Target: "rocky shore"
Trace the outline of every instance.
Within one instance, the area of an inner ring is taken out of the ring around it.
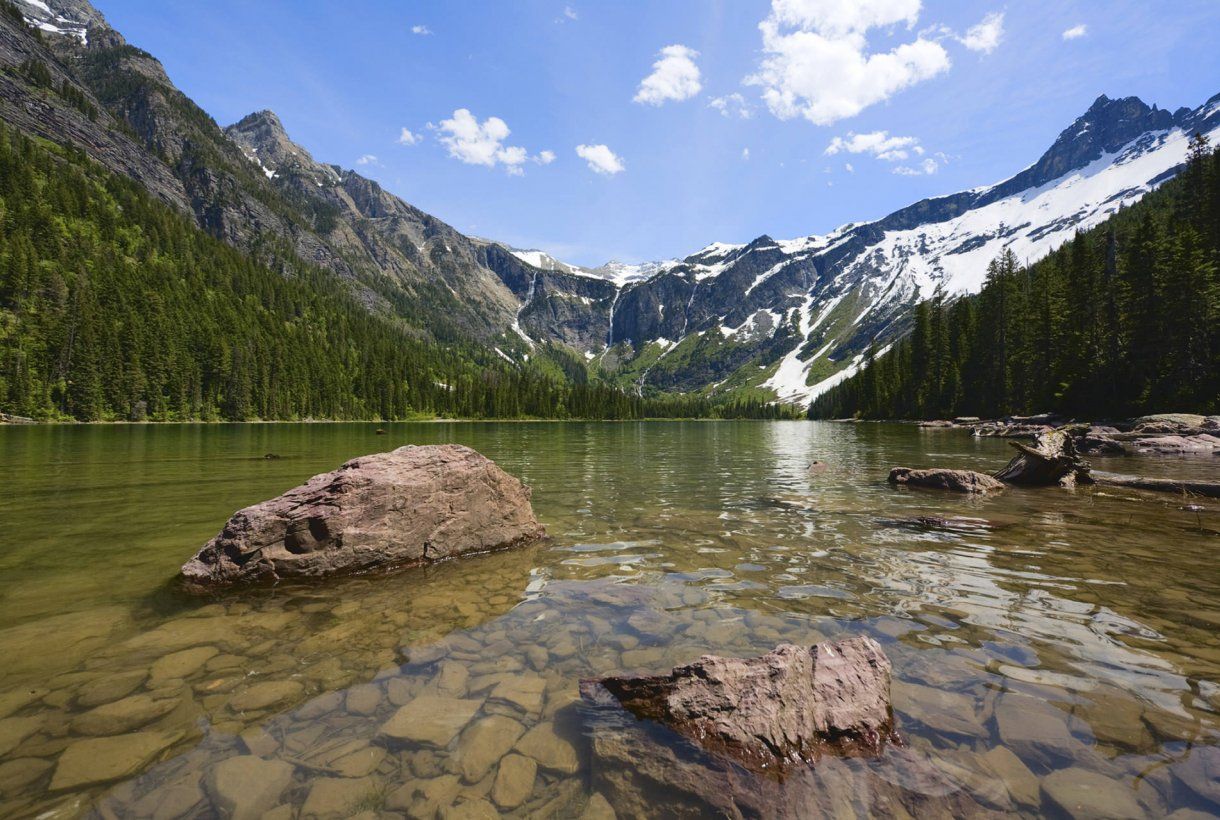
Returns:
[[[1001,419],[987,420],[971,417],[916,422],[920,427],[938,429],[957,429],[970,432],[974,436],[1019,439],[1032,439],[1049,430],[1063,429],[1071,434],[1080,453],[1097,455],[1220,455],[1220,415],[1176,414],[1156,414],[1118,422],[1088,423],[1049,414],[1030,416],[1012,416]]]

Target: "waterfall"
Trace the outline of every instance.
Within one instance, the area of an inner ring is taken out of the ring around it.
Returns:
[[[609,323],[606,347],[607,351],[613,344],[614,338],[613,334],[614,330],[613,326],[614,314],[617,302],[622,292],[623,288],[619,287],[616,291],[609,310]]]

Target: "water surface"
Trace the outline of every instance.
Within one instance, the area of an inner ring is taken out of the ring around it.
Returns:
[[[383,425],[303,424],[0,428],[0,659],[0,816],[209,817],[239,809],[284,818],[488,812],[563,818],[597,810],[618,779],[576,703],[579,678],[621,670],[661,671],[707,652],[753,655],[783,642],[868,634],[882,643],[894,664],[896,720],[909,745],[879,762],[826,762],[818,789],[840,815],[873,811],[893,784],[928,797],[927,812],[1071,813],[1091,801],[1120,816],[1163,816],[1181,808],[1220,813],[1220,575],[1213,560],[1220,536],[1218,505],[1112,489],[1014,490],[984,500],[886,486],[892,465],[997,468],[1011,452],[1003,441],[911,426],[793,422],[668,423],[520,423]],[[356,455],[402,444],[468,443],[534,487],[534,508],[554,538],[541,546],[391,575],[248,591],[210,599],[187,598],[171,583],[176,570],[236,509],[277,494]],[[1196,459],[1095,459],[1103,470],[1215,477],[1214,462]],[[391,718],[413,704],[434,716],[401,736]],[[663,789],[649,797],[700,811],[688,796]],[[919,516],[952,519],[948,528],[912,522]],[[619,798],[623,815],[640,808]]]

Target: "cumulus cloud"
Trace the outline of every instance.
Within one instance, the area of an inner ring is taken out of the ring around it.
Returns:
[[[578,20],[578,13],[570,6],[565,6],[563,10],[563,16],[570,20]]]
[[[679,101],[691,98],[702,90],[700,70],[693,60],[698,56],[698,52],[683,45],[668,45],[659,52],[659,58],[653,65],[653,72],[642,80],[633,101],[638,103],[659,106],[669,100]]]
[[[826,125],[850,117],[908,87],[946,72],[951,65],[947,51],[937,42],[921,35],[886,52],[870,53],[866,33],[873,28],[903,25],[910,28],[917,22],[921,6],[920,0],[772,0],[771,14],[758,25],[762,35],[764,56],[757,71],[745,79],[748,84],[763,88],[762,96],[772,114],[784,120],[801,116],[818,125]]]
[[[402,127],[397,143],[404,146],[412,146],[418,144],[423,141],[423,136],[412,132],[409,128]]]
[[[902,176],[914,176],[931,175],[937,173],[940,167],[939,161],[929,156],[916,166],[898,166],[893,169],[893,173]]]
[[[741,158],[744,160],[750,160],[750,148],[746,147],[742,149]]]
[[[961,43],[968,49],[985,54],[990,54],[998,47],[1003,37],[1004,14],[1000,12],[994,12],[985,16],[982,21],[969,29],[963,37],[959,38]]]
[[[439,139],[446,147],[450,156],[468,164],[482,165],[488,167],[503,166],[510,175],[523,175],[523,164],[530,158],[525,147],[505,145],[504,141],[511,133],[506,123],[498,117],[489,117],[481,123],[468,109],[456,109],[451,119],[442,120],[436,129],[441,133]],[[544,151],[532,159],[540,164],[547,164],[555,158],[552,151]]]
[[[413,34],[423,36],[433,35],[432,31],[427,25],[413,25],[411,29]]]
[[[708,106],[720,112],[723,117],[737,117],[743,119],[750,119],[753,115],[753,110],[741,94],[735,92],[727,95],[710,99]]]
[[[1063,40],[1068,41],[1078,39],[1086,36],[1088,32],[1088,28],[1086,24],[1079,24],[1063,31],[1062,36]]]
[[[625,171],[625,165],[622,158],[618,156],[605,144],[598,144],[592,145],[582,144],[577,146],[575,150],[578,156],[585,160],[591,170],[601,175],[613,175]]]
[[[356,164],[361,166],[374,165],[378,165],[379,161],[377,156],[370,154],[365,154],[356,160]]]
[[[826,155],[835,155],[841,153],[868,154],[885,161],[899,161],[908,159],[912,153],[922,155],[924,151],[917,138],[906,136],[892,136],[885,130],[859,134],[850,132],[845,137],[834,137],[823,153]]]

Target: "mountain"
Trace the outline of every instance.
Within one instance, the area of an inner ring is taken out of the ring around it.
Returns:
[[[778,241],[764,235],[745,245],[714,243],[677,263],[662,263],[646,281],[620,282],[611,298],[590,306],[589,324],[607,326],[605,342],[585,349],[608,373],[625,372],[640,386],[675,389],[763,387],[787,401],[807,402],[856,370],[871,344],[883,349],[909,328],[912,305],[940,291],[949,296],[975,292],[981,287],[988,262],[1007,247],[1022,261],[1034,261],[1173,177],[1182,167],[1189,136],[1196,131],[1214,135],[1220,127],[1220,94],[1195,110],[1164,111],[1136,99],[1099,97],[1034,164],[1001,183],[915,203],[873,223],[849,223],[826,235]],[[534,251],[527,259],[558,269],[572,268]]]
[[[1189,133],[1220,127],[1220,96],[1195,110],[1164,111],[1138,100],[1101,97],[1032,165],[1004,182],[913,204],[872,223],[849,223],[825,235],[778,241],[764,235],[744,244],[713,243],[680,260],[588,268],[565,263],[543,251],[520,249],[465,235],[352,170],[320,162],[290,138],[276,114],[263,110],[223,129],[175,87],[156,58],[128,44],[86,0],[0,0],[0,118],[27,134],[74,147],[111,171],[128,177],[212,235],[285,275],[301,275],[301,263],[330,271],[369,312],[402,322],[421,338],[446,343],[476,343],[517,366],[539,367],[576,382],[603,381],[643,394],[662,390],[807,402],[858,368],[870,346],[883,349],[909,329],[913,304],[939,290],[952,296],[979,290],[987,263],[1004,247],[1031,262],[1163,183],[1180,169]]]
[[[515,331],[524,297],[541,273],[497,245],[472,240],[351,171],[319,163],[288,137],[275,114],[259,111],[224,130],[173,86],[154,57],[127,44],[85,0],[0,0],[0,279],[0,412],[41,419],[120,420],[478,417],[620,418],[793,415],[788,410],[754,401],[711,402],[701,396],[641,396],[589,378],[586,366],[568,347],[534,342]],[[571,289],[613,285],[586,277],[572,277]]]
[[[1185,170],[1157,190],[1088,231],[1083,231],[1043,259],[1023,268],[1010,250],[990,265],[981,292],[949,302],[939,296],[916,306],[912,332],[854,375],[815,399],[809,411],[812,417],[918,418],[999,417],[1049,412],[1080,419],[1123,419],[1166,410],[1208,414],[1220,404],[1220,153],[1201,139],[1192,141]],[[1088,448],[1116,446],[1093,438],[1083,443]]]

